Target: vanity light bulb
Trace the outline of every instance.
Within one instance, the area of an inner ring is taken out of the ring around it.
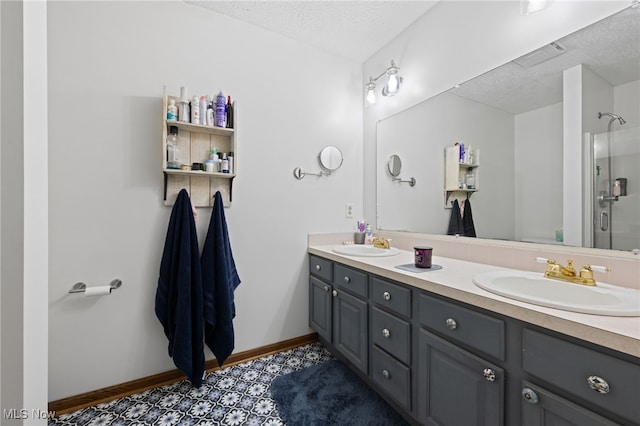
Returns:
[[[521,14],[526,16],[540,11],[548,6],[547,0],[521,0]]]
[[[398,89],[398,83],[397,76],[394,74],[390,74],[388,80],[387,87],[387,91],[390,93],[395,93]]]
[[[369,89],[367,94],[366,99],[369,104],[374,104],[376,100],[375,94],[373,90],[374,89]]]

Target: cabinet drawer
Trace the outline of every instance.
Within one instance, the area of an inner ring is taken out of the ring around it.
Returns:
[[[372,298],[377,304],[406,317],[410,317],[411,313],[411,292],[408,288],[374,277],[372,281]]]
[[[363,297],[367,297],[367,275],[364,273],[339,264],[334,264],[334,285],[346,291]]]
[[[472,310],[431,297],[425,294],[419,294],[419,320],[421,324],[434,330],[450,338],[458,341],[494,357],[499,360],[505,360],[505,332],[504,321],[486,315]]]
[[[638,388],[640,384],[640,365],[636,365],[563,340],[528,329],[523,329],[523,365],[524,371],[550,383],[588,402],[632,421],[640,420],[640,404],[638,404]],[[591,388],[589,381],[591,377],[603,379],[608,386],[608,393],[602,388],[602,393]]]
[[[378,348],[374,347],[372,351],[371,358],[372,365],[371,374],[373,381],[377,384],[397,402],[408,410],[410,410],[410,369]]]
[[[372,342],[406,364],[410,364],[410,324],[403,320],[373,306],[371,324]]]
[[[333,262],[313,255],[309,255],[309,270],[311,274],[320,278],[327,281],[331,282],[333,278],[332,263]]]
[[[588,426],[615,426],[619,425],[585,408],[573,403],[531,383],[523,381],[522,416],[522,426],[538,426],[548,424],[567,424],[566,421],[573,425]]]

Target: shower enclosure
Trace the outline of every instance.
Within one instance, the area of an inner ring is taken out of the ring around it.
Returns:
[[[591,197],[592,213],[591,246],[598,248],[624,250],[628,251],[640,248],[640,127],[628,127],[622,118],[614,114],[604,113],[601,118],[610,118],[609,131],[591,135],[591,166],[588,171],[593,172]]]

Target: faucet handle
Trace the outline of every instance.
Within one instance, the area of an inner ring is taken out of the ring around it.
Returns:
[[[604,273],[611,272],[611,269],[608,267],[596,265],[584,265],[583,268],[592,270],[592,271]]]

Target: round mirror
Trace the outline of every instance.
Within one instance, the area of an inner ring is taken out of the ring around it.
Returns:
[[[333,146],[327,146],[320,152],[319,159],[320,165],[325,169],[329,171],[334,171],[340,168],[343,161],[343,157],[341,151],[337,147]]]
[[[389,173],[394,177],[396,177],[400,175],[402,165],[401,160],[399,156],[394,154],[389,159],[388,163],[388,167]]]

